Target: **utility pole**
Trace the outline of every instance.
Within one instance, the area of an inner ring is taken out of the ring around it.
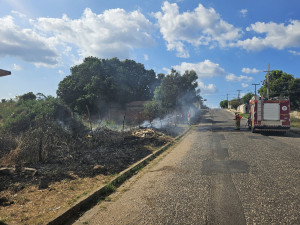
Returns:
[[[229,107],[228,94],[227,95],[227,108],[229,108]]]
[[[255,86],[255,97],[256,95],[256,86],[261,84],[251,84]]]
[[[240,91],[243,91],[241,90],[237,90],[238,92],[238,97],[237,97],[239,101],[240,97]]]
[[[269,73],[273,71],[274,70],[270,71],[270,64],[268,64],[268,71],[264,71],[262,72],[267,72],[267,97],[269,100]]]

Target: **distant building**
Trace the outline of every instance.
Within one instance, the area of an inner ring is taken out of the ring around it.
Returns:
[[[248,113],[249,107],[249,105],[247,104],[241,104],[243,105],[239,105],[237,109],[238,112],[244,113]]]

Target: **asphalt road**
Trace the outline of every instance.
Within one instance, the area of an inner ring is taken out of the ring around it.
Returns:
[[[300,224],[300,135],[290,133],[283,136],[275,135],[264,135],[250,132],[244,127],[239,131],[234,130],[233,114],[224,110],[210,110],[203,117],[202,122],[191,131],[183,140],[152,163],[118,189],[114,194],[83,215],[75,224],[223,224]]]

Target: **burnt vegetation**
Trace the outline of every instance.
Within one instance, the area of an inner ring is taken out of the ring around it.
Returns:
[[[101,174],[107,175],[118,173],[151,153],[156,149],[164,145],[184,130],[183,128],[169,123],[163,125],[162,121],[165,116],[171,113],[184,113],[187,108],[201,105],[202,101],[197,88],[197,74],[193,71],[188,71],[182,76],[174,70],[168,75],[160,74],[156,75],[153,70],[146,70],[143,65],[131,60],[120,61],[116,58],[108,60],[88,57],[83,63],[71,68],[71,74],[60,82],[57,92],[58,97],[46,96],[41,93],[35,94],[31,92],[19,96],[14,100],[2,100],[0,104],[0,191],[8,191],[13,194],[30,185],[36,185],[41,189],[48,188],[51,183],[65,179],[75,179],[82,177],[91,177]],[[118,130],[109,128],[109,124],[115,122],[107,120],[108,110],[112,104],[118,104],[121,108],[131,101],[147,101],[142,112],[139,112],[140,121],[147,120],[151,123],[155,119],[160,119],[159,131],[149,128],[140,129],[137,125],[132,129],[124,129],[124,119]],[[14,205],[14,201],[4,197],[0,202],[0,206]],[[107,122],[100,125],[91,127],[94,118]]]

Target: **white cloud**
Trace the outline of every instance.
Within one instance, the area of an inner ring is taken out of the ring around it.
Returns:
[[[23,60],[28,62],[33,63],[38,66],[41,65],[48,66],[52,66],[56,65],[59,61],[59,56],[57,51],[55,47],[55,40],[52,38],[48,38],[41,35],[32,29],[22,29],[15,24],[12,16],[8,16],[0,18],[0,57],[9,56],[17,57]]]
[[[248,84],[244,83],[241,84],[243,88],[245,88],[249,86]]]
[[[251,24],[251,26],[245,29],[250,32],[255,32],[261,35],[259,37],[255,36],[250,39],[236,41],[238,42],[234,44],[229,44],[232,46],[236,46],[241,47],[248,50],[255,50],[259,51],[265,48],[273,48],[281,50],[286,48],[293,47],[300,47],[300,21],[296,20],[291,20],[289,24],[286,25],[282,23],[278,24],[273,22],[268,23],[260,22],[256,22],[255,24]]]
[[[210,78],[215,76],[224,75],[226,74],[223,68],[219,66],[219,64],[214,63],[209,60],[205,60],[205,61],[197,63],[191,63],[183,62],[179,65],[173,66],[174,69],[178,71],[182,74],[187,70],[194,70],[197,74],[199,79],[204,78]]]
[[[65,72],[61,71],[63,70],[58,70],[58,73],[61,75],[65,75]]]
[[[162,12],[158,12],[154,14],[155,18],[158,20],[158,24],[160,27],[160,31],[167,42],[167,50],[177,50],[177,56],[185,58],[189,57],[189,53],[185,45],[187,43],[194,46],[207,45],[215,46],[217,43],[222,47],[227,46],[227,44],[238,39],[240,35],[241,30],[221,19],[219,14],[212,8],[205,8],[201,3],[192,12],[188,11],[181,14],[180,15],[178,5],[175,3],[172,4],[166,1],[162,7]]]
[[[19,71],[23,69],[20,65],[14,64],[13,65],[13,70],[18,71]]]
[[[81,57],[91,56],[95,56],[103,58],[117,57],[122,58],[128,58],[132,49],[143,47],[153,46],[155,43],[150,33],[152,32],[153,26],[151,22],[142,14],[139,11],[127,12],[123,9],[114,9],[106,10],[101,14],[94,14],[91,9],[87,8],[80,19],[70,19],[65,15],[61,18],[40,18],[33,22],[35,28],[49,35],[53,35],[61,42],[74,45],[79,49],[78,52]]]
[[[201,92],[200,91],[201,96],[202,94],[205,95],[209,95],[215,93],[217,91],[216,86],[215,84],[211,84],[205,85],[203,82],[199,81],[198,82],[198,88],[199,88]]]
[[[229,74],[224,78],[228,81],[235,82],[247,81],[251,81],[254,79],[251,77],[243,75],[237,76],[233,74]]]
[[[215,93],[217,91],[216,86],[215,84],[211,84],[205,85],[203,81],[200,80],[203,78],[211,78],[215,76],[226,75],[226,73],[224,69],[217,64],[212,62],[209,60],[204,60],[206,61],[195,63],[191,63],[183,62],[179,65],[172,66],[172,68],[181,73],[182,75],[185,71],[190,70],[188,71],[193,70],[197,73],[198,78],[197,83],[198,81],[198,87],[201,91],[201,94],[203,94],[207,95]],[[164,72],[165,70],[168,75],[171,71],[171,70],[167,68],[163,68]]]
[[[164,67],[161,69],[166,72],[164,73],[166,74],[170,74],[171,73],[171,69]]]
[[[246,17],[248,12],[248,10],[246,9],[241,9],[240,12],[243,17]]]
[[[25,19],[28,17],[26,15],[18,11],[13,10],[12,12],[11,10],[11,13],[16,15],[21,18]]]
[[[146,54],[144,54],[144,60],[147,61],[149,60],[149,56]]]
[[[242,68],[242,72],[248,74],[254,74],[259,72],[261,71],[255,68],[251,69],[252,68]]]
[[[299,56],[300,54],[300,52],[295,51],[293,50],[289,50],[289,54],[290,52],[291,54]]]

